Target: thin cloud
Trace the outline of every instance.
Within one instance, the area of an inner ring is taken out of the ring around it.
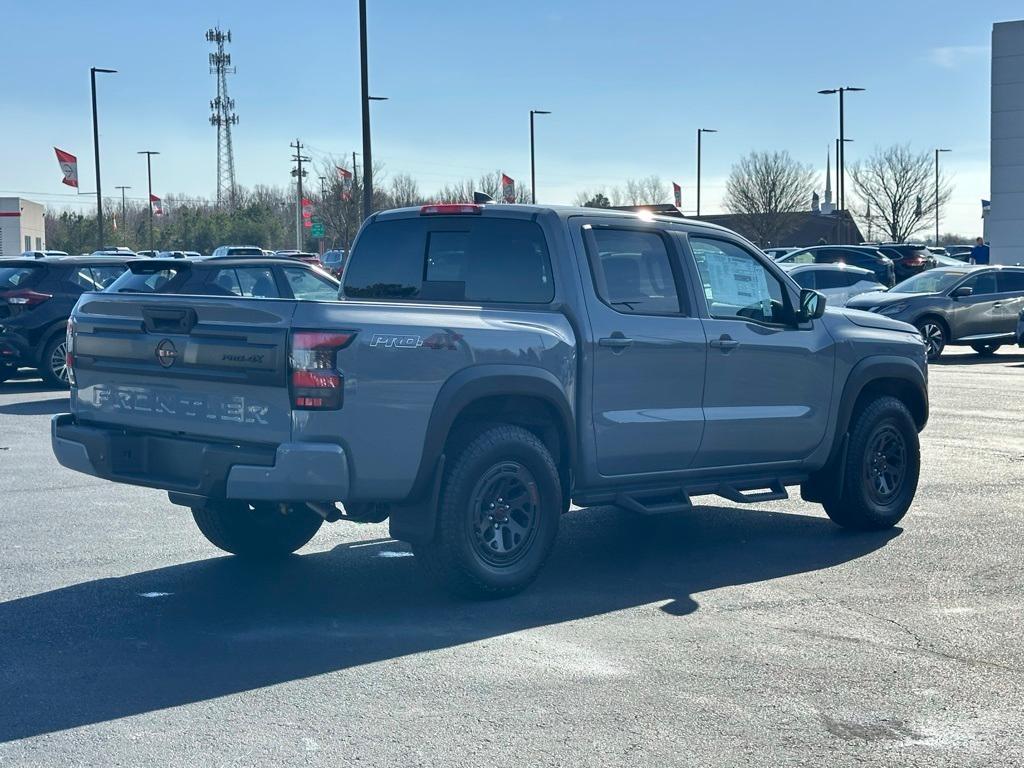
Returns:
[[[990,47],[979,45],[965,45],[963,46],[943,46],[930,49],[927,55],[927,60],[935,66],[950,70],[959,68],[962,64],[974,61],[988,54]]]

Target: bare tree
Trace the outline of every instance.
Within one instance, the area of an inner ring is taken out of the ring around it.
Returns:
[[[626,200],[625,205],[650,205],[666,203],[669,199],[668,188],[657,175],[652,175],[639,179],[627,179],[624,191],[613,190]]]
[[[397,208],[415,206],[424,204],[425,199],[421,194],[416,181],[410,174],[398,174],[392,179],[389,191],[390,198],[388,207],[393,207]]]
[[[481,175],[477,180],[467,179],[451,184],[447,184],[443,187],[433,196],[435,202],[443,203],[472,201],[475,192],[480,192],[488,195],[497,201],[503,201],[503,195],[501,181],[501,170]],[[515,185],[515,203],[531,203],[529,185],[517,179]]]
[[[733,165],[726,185],[725,206],[732,213],[742,215],[742,231],[762,246],[776,241],[795,228],[798,220],[797,213],[806,209],[814,184],[815,176],[810,166],[797,162],[786,151],[778,152],[752,152]]]
[[[854,209],[859,218],[866,219],[869,207],[873,223],[879,224],[894,242],[904,242],[934,221],[936,206],[936,194],[933,161],[930,152],[914,153],[908,144],[878,149],[867,159],[854,165],[850,170],[853,187],[860,201]],[[951,189],[945,178],[940,175],[938,191],[938,205],[944,205],[951,197]]]

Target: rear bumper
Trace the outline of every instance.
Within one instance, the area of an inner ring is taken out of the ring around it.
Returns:
[[[225,498],[255,501],[343,501],[348,497],[349,477],[347,457],[340,445],[323,443],[284,443],[276,446],[218,443],[100,425],[78,423],[72,414],[57,414],[51,420],[51,440],[53,452],[60,464],[73,470],[116,482],[161,489],[188,497]]]

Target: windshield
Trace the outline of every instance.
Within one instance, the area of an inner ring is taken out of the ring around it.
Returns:
[[[15,266],[11,267],[0,267],[0,291],[4,291],[16,289],[26,288],[36,282],[43,275],[43,268],[35,266]]]
[[[893,287],[890,292],[895,293],[924,294],[944,292],[968,274],[968,270],[929,270],[909,278]]]

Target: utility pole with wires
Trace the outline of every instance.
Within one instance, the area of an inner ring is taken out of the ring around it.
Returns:
[[[296,167],[292,169],[292,174],[296,179],[297,198],[296,199],[296,250],[302,251],[302,239],[303,220],[302,216],[303,198],[303,178],[307,173],[303,168],[303,162],[310,162],[310,157],[302,155],[303,144],[297,138],[295,143],[288,145],[296,151],[291,158],[292,162],[296,163]]]
[[[123,230],[122,240],[123,244],[127,245],[126,197],[126,190],[131,189],[131,186],[115,186],[115,189],[121,190],[122,200],[121,213],[122,211],[122,232]]]

